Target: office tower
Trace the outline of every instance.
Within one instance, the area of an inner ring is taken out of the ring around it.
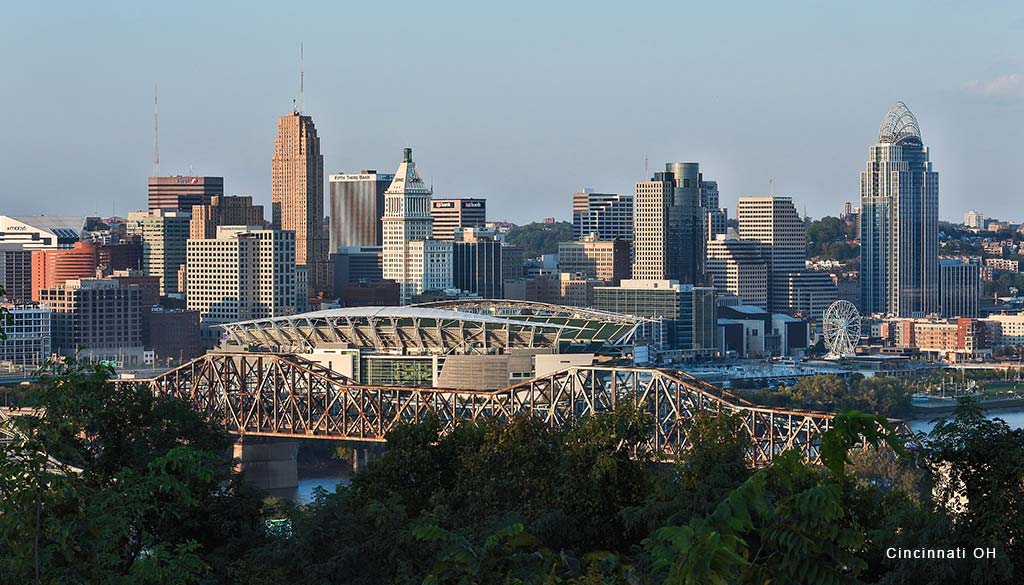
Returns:
[[[596,309],[651,319],[656,322],[642,324],[642,330],[638,335],[639,339],[653,342],[666,349],[682,350],[687,357],[714,354],[716,346],[715,339],[716,322],[715,291],[709,287],[696,287],[670,280],[627,280],[614,287],[595,287],[593,305]]]
[[[788,275],[803,272],[806,268],[806,249],[805,226],[790,197],[772,196],[762,197],[740,197],[737,209],[738,232],[740,239],[753,241],[761,244],[762,254],[768,265],[769,275],[768,309],[774,312],[785,312],[790,310],[786,303]]]
[[[409,241],[406,247],[408,254],[407,276],[406,289],[409,294],[408,301],[403,300],[403,305],[407,302],[413,302],[414,295],[421,295],[426,292],[441,291],[453,288],[453,242],[428,239]]]
[[[376,246],[346,246],[338,249],[336,253],[332,253],[331,257],[334,264],[334,284],[336,293],[340,295],[340,291],[349,284],[375,282],[383,280],[383,254],[382,247]]]
[[[986,218],[982,213],[972,209],[964,214],[964,225],[969,228],[982,230],[985,229]]]
[[[433,219],[432,238],[440,240],[455,240],[455,231],[464,228],[481,228],[486,226],[486,200],[481,198],[455,198],[451,199],[432,199],[430,212]]]
[[[650,181],[636,183],[634,226],[634,259],[632,273],[633,279],[657,280],[665,278],[671,271],[666,249],[669,239],[668,210],[671,206],[674,186],[674,179],[670,173],[656,173]]]
[[[578,241],[559,243],[559,271],[593,279],[605,281],[609,284],[617,284],[620,280],[630,278],[630,243],[623,240],[599,240],[592,234]]]
[[[494,231],[475,228],[461,228],[455,234],[455,241],[453,245],[453,261],[452,265],[453,287],[482,298],[491,299],[502,298],[504,281],[502,264],[503,256],[502,252],[503,246],[502,238]]]
[[[98,265],[98,258],[96,246],[88,242],[76,242],[72,249],[37,250],[32,252],[32,300],[40,300],[40,291],[60,285],[69,280],[84,278],[95,278]]]
[[[744,240],[724,235],[720,235],[707,243],[706,269],[712,286],[720,293],[731,293],[739,296],[746,304],[768,309],[768,293],[769,270],[768,263],[762,254],[761,246],[757,242],[750,240]]]
[[[703,180],[698,163],[667,162],[665,172],[655,174],[651,181],[636,183],[634,225],[634,260],[633,277],[637,279],[677,280],[687,283],[704,282],[704,258],[705,240],[708,230],[705,226],[707,210],[701,203],[717,204],[717,183]]]
[[[115,243],[97,244],[98,266],[99,270],[106,276],[112,271],[125,270],[142,270],[143,264],[143,246],[141,240],[135,238]]]
[[[383,275],[385,280],[392,280],[400,285],[400,304],[408,304],[414,296],[428,290],[451,288],[451,242],[442,243],[432,239],[430,244],[415,243],[431,239],[433,218],[430,207],[432,192],[421,179],[412,158],[412,148],[404,148],[403,159],[385,196],[385,211],[382,222],[383,228]],[[447,266],[448,282],[444,282],[444,265]],[[443,259],[447,252],[447,262]]]
[[[70,280],[51,288],[40,290],[40,304],[51,308],[52,351],[65,356],[76,356],[83,361],[115,361],[126,366],[140,366],[143,360],[142,331],[142,292],[138,286],[123,286],[115,280],[94,278]]]
[[[90,218],[78,216],[0,216],[0,244],[16,244],[27,250],[72,248],[75,242],[80,241],[85,230],[85,225]]]
[[[903,102],[897,102],[888,112],[880,128],[877,143],[871,146],[865,170],[861,172],[861,263],[862,311],[902,317],[912,317],[934,312],[938,307],[938,173],[932,170],[928,149],[923,145],[917,120]]]
[[[584,190],[573,195],[573,222],[574,238],[578,240],[595,232],[601,240],[619,239],[632,243],[634,231],[634,195],[623,195],[608,193],[600,193]]]
[[[941,317],[979,317],[979,301],[981,286],[980,265],[976,263],[963,262],[956,259],[941,259],[939,269],[940,282],[939,287],[939,312]]]
[[[52,336],[51,323],[51,312],[48,308],[15,304],[8,307],[9,312],[4,328],[5,337],[0,340],[0,362],[21,365],[42,366],[50,356]]]
[[[197,205],[206,205],[210,203],[212,197],[224,195],[224,181],[222,177],[191,176],[182,176],[156,176],[148,178],[148,210],[162,210],[187,212]]]
[[[192,206],[191,214],[189,239],[204,239],[216,237],[217,227],[222,226],[252,226],[263,227],[265,223],[264,209],[262,205],[253,205],[251,196],[213,196],[208,204]]]
[[[279,230],[289,230],[295,233],[296,266],[307,266],[308,281],[307,294],[312,297],[322,293],[329,294],[333,278],[328,253],[328,236],[324,227],[323,157],[320,151],[320,143],[312,118],[294,111],[279,118],[274,157],[272,161],[272,188],[273,228]]]
[[[26,248],[21,244],[0,243],[0,285],[4,290],[4,300],[15,303],[29,301],[32,297],[32,250]]]
[[[176,366],[202,355],[204,351],[200,331],[199,312],[194,310],[168,309],[161,307],[144,308],[144,315],[149,324],[144,330],[143,342],[146,349],[153,351],[156,364],[171,366]]]
[[[330,175],[329,180],[329,233],[329,249],[332,254],[343,247],[379,247],[383,245],[382,218],[384,214],[385,194],[395,175],[379,173],[375,170],[363,170],[359,173]]]
[[[245,226],[222,226],[217,229],[216,238],[187,241],[188,274],[186,299],[188,309],[199,311],[203,334],[209,342],[215,339],[217,330],[210,330],[213,325],[245,320],[274,317],[292,314],[296,311],[297,297],[295,250],[295,236],[291,231],[255,229]]]
[[[128,235],[141,239],[143,250],[142,271],[148,276],[156,276],[161,278],[161,287],[160,292],[162,296],[184,292],[179,285],[179,269],[186,259],[186,243],[189,236],[191,214],[186,212],[158,209],[149,211],[129,212],[126,228]]]
[[[502,248],[502,271],[503,281],[523,279],[524,275],[524,252],[521,247],[505,244]]]

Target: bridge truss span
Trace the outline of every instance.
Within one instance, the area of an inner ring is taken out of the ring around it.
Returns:
[[[656,425],[642,451],[671,459],[687,447],[686,430],[698,414],[737,414],[753,442],[748,456],[753,465],[764,465],[784,450],[797,447],[808,461],[819,462],[821,434],[832,426],[833,414],[757,407],[707,383],[680,373],[633,367],[575,367],[494,391],[363,385],[296,354],[240,353],[210,353],[149,380],[116,380],[117,384],[146,384],[156,392],[180,398],[212,418],[221,421],[229,432],[244,436],[292,437],[381,442],[398,424],[436,418],[446,433],[462,422],[488,418],[504,422],[520,414],[535,415],[551,426],[563,426],[590,414],[609,411],[626,402],[653,417]]]

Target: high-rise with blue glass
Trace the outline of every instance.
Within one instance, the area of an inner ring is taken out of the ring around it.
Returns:
[[[917,119],[903,102],[897,102],[888,112],[880,128],[877,143],[870,147],[868,164],[861,174],[861,295],[863,312],[904,317],[922,316],[937,311],[939,303],[938,221],[938,173],[932,170],[928,149],[923,144]]]

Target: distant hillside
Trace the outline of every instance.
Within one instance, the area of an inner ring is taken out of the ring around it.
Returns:
[[[549,224],[541,223],[532,223],[512,228],[506,235],[506,243],[524,248],[524,258],[533,258],[545,254],[557,253],[559,242],[573,240],[573,231],[571,223],[563,221]]]

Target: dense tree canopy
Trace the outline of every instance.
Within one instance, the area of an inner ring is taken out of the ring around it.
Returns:
[[[807,239],[807,257],[825,260],[834,260],[845,262],[856,259],[859,255],[859,245],[856,244],[858,229],[856,223],[849,223],[835,217],[827,216],[817,220],[809,221],[806,227]]]
[[[553,254],[558,252],[558,242],[570,241],[574,240],[573,228],[570,222],[536,223],[513,227],[506,235],[506,243],[521,247],[524,251],[524,258],[535,258],[545,254]]]
[[[822,466],[809,465],[791,450],[763,469],[751,470],[746,463],[750,441],[740,419],[729,415],[695,417],[687,429],[688,446],[673,464],[643,456],[652,419],[629,407],[583,419],[557,429],[531,417],[463,424],[445,434],[433,419],[401,426],[388,435],[385,453],[333,494],[321,490],[311,505],[259,500],[222,462],[227,437],[184,404],[125,386],[110,386],[106,371],[70,364],[44,380],[35,398],[47,411],[40,419],[20,418],[27,439],[4,448],[0,456],[0,583],[155,583],[163,584],[398,583],[641,584],[1020,583],[1024,562],[1024,432],[985,417],[969,402],[908,451],[880,415],[843,411],[821,441]],[[874,403],[886,405],[886,383],[825,377],[793,386],[793,398],[838,407],[874,393]],[[920,560],[891,558],[891,548],[957,548],[993,547],[995,559]],[[52,469],[47,455],[76,468]]]

